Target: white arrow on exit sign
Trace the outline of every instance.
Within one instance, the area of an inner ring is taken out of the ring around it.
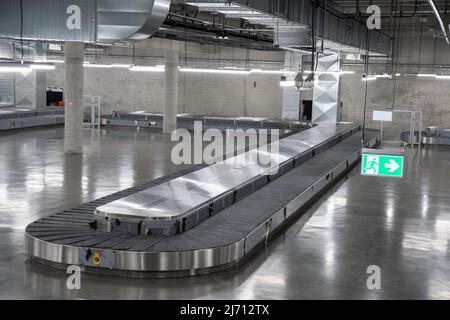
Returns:
[[[393,160],[389,160],[389,163],[385,164],[385,168],[390,170],[387,170],[391,173],[395,172],[396,170],[400,168],[400,167],[397,163],[397,162]]]

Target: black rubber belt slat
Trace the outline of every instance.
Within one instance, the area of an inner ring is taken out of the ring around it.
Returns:
[[[68,211],[69,212],[87,212],[91,211],[90,207],[89,209],[84,207],[84,204],[81,205],[77,207],[65,210],[64,212]]]
[[[94,215],[88,215],[68,214],[59,214],[61,213],[50,216],[49,218],[57,220],[71,220],[81,222],[88,222],[94,220]]]
[[[129,248],[128,250],[134,252],[138,252],[145,251],[152,247],[157,243],[167,237],[159,236],[151,236],[151,237]]]
[[[40,221],[29,226],[29,227],[33,227],[52,228],[65,228],[69,229],[74,228],[79,229],[88,228],[90,227],[86,224],[85,226],[81,224],[70,223],[70,224],[57,223],[53,223],[45,221],[41,221],[40,219]]]
[[[35,237],[51,236],[54,235],[66,234],[66,235],[71,233],[72,232],[62,231],[30,231],[29,234]],[[84,231],[85,234],[89,234],[95,232],[93,231]],[[83,231],[79,231],[76,233],[80,234],[84,232]]]
[[[119,243],[120,243],[121,240],[124,239],[130,238],[130,235],[126,234],[122,234],[117,237],[115,237],[111,239],[106,240],[97,244],[96,247],[99,248],[106,249],[110,249]]]
[[[71,222],[66,222],[50,220],[41,220],[39,225],[37,226],[44,227],[68,227],[72,228],[74,227],[78,229],[90,229],[89,223]]]
[[[112,239],[116,237],[120,236],[120,234],[108,233],[106,233],[101,234],[100,236],[100,234],[92,238],[75,244],[78,246],[81,247],[94,247],[99,244],[107,240]]]
[[[95,218],[93,214],[87,215],[82,215],[74,213],[59,213],[50,217],[58,217],[72,219],[83,220],[87,220],[85,221],[91,220],[91,222]]]
[[[86,241],[93,238],[97,238],[97,236],[93,235],[80,235],[82,236],[72,238],[64,239],[53,241],[54,243],[62,245],[67,245],[78,246],[78,243],[83,243],[81,242]]]
[[[70,209],[72,210],[68,210],[61,212],[64,213],[75,213],[81,215],[86,215],[93,214],[93,211],[89,210],[84,210],[74,209]]]
[[[131,237],[122,241],[116,245],[112,247],[112,250],[127,250],[140,243],[146,240],[146,237],[141,237],[143,236],[139,237]]]
[[[61,217],[61,218],[53,216],[47,218],[45,218],[40,221],[46,222],[57,223],[65,223],[76,224],[85,225],[93,221],[93,219],[91,220],[80,220],[71,218],[67,218]]]
[[[88,231],[88,229],[82,228],[58,228],[50,227],[52,228],[44,227],[27,227],[26,232],[30,233],[35,232],[53,232],[57,231],[66,232],[83,232]]]
[[[33,226],[46,226],[65,227],[75,227],[80,228],[85,227],[89,227],[89,225],[84,223],[80,223],[70,222],[65,223],[61,221],[45,220],[41,219],[43,220],[40,220],[36,223],[33,224]]]
[[[53,241],[57,240],[74,238],[82,236],[92,236],[93,234],[93,232],[90,232],[86,233],[70,233],[54,235],[43,236],[39,238],[45,241]]]

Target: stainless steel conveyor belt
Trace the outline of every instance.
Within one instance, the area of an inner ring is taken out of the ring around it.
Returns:
[[[335,144],[338,140],[350,135],[360,128],[352,124],[331,124],[313,128],[293,135],[271,144],[264,149],[254,149],[211,166],[147,189],[99,207],[95,210],[95,214],[106,219],[98,219],[100,225],[103,230],[133,232],[139,234],[159,234],[168,235],[183,232],[191,228],[233,203],[295,167],[295,162],[299,163],[300,158],[304,161],[320,150]],[[272,165],[263,166],[259,160]]]

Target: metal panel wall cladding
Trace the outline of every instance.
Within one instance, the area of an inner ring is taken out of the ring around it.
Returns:
[[[96,0],[22,0],[22,7],[20,0],[0,1],[0,37],[11,38],[21,38],[35,40],[95,42],[111,42],[130,39],[141,39],[151,36],[163,23],[170,9],[170,0]],[[23,18],[23,32],[21,35],[21,22]]]
[[[4,74],[0,74],[0,105],[9,103],[12,104],[14,103],[14,97],[15,93],[14,89],[14,74],[10,73],[2,73]]]

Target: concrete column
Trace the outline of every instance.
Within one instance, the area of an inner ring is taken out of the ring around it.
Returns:
[[[179,57],[178,52],[174,51],[166,52],[165,73],[165,101],[164,112],[163,133],[167,134],[171,134],[177,127],[178,89],[178,77],[179,79],[178,61]]]
[[[36,108],[46,107],[46,101],[47,81],[47,71],[43,70],[36,70]],[[41,42],[36,42],[36,58],[41,59],[45,59],[47,52],[47,45]]]
[[[65,138],[64,143],[65,153],[70,154],[78,154],[82,153],[83,110],[83,105],[84,73],[83,69],[84,51],[84,44],[77,42],[66,42],[65,46],[66,56],[66,61],[65,65],[66,69],[65,96]]]

